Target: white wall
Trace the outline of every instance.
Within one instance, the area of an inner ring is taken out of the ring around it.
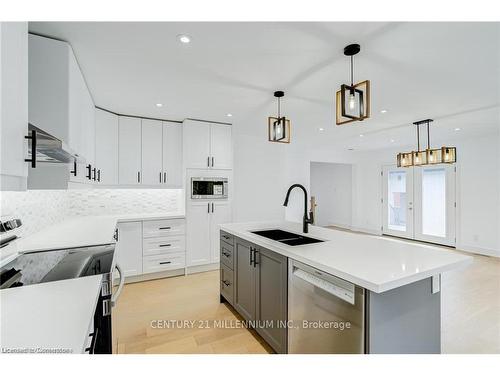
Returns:
[[[315,224],[322,226],[333,225],[350,228],[352,220],[352,165],[335,163],[311,162],[310,171],[310,194],[316,198],[316,217]]]
[[[266,117],[262,116],[263,120],[256,121],[251,128],[255,129],[257,134],[242,133],[242,122],[233,125],[234,154],[234,194],[233,209],[235,222],[256,221],[266,221],[283,220],[285,209],[282,205],[286,191],[285,181],[286,175],[286,161],[289,145],[272,143],[267,140]]]

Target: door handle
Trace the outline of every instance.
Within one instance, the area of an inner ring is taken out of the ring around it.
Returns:
[[[119,285],[117,291],[116,289],[116,293],[111,296],[111,305],[113,308],[116,304],[118,298],[123,288],[125,279],[125,276],[119,264],[116,264],[115,267],[118,272],[120,277],[119,281]]]

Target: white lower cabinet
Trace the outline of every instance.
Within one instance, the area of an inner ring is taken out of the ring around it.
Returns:
[[[219,262],[219,224],[232,222],[232,206],[230,201],[189,201],[187,205],[186,213],[187,221],[186,241],[188,266],[195,266]]]
[[[116,261],[122,268],[125,277],[136,276],[142,274],[143,261],[142,246],[142,223],[140,222],[129,222],[119,223],[117,227],[118,231],[118,241],[116,245]]]
[[[185,219],[164,219],[162,220],[149,220],[119,223],[117,227],[118,231],[118,241],[116,247],[117,254],[116,261],[122,268],[125,277],[138,276],[145,274],[182,269],[186,266],[186,256]]]

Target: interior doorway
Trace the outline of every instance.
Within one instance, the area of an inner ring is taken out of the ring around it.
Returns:
[[[350,229],[352,224],[352,165],[348,164],[321,162],[310,162],[310,187],[312,203],[312,207],[315,215],[315,225],[322,226],[333,226]]]
[[[399,168],[392,166],[385,166],[382,171],[383,187],[382,205],[383,209],[383,226],[381,231],[385,234],[451,246],[455,245],[456,200],[455,195],[455,167],[451,165],[435,165],[410,168]]]

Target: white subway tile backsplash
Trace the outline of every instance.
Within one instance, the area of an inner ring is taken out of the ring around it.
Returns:
[[[23,226],[15,231],[18,236],[26,236],[70,217],[93,215],[148,213],[166,213],[184,211],[184,197],[182,189],[86,189],[84,190],[31,190],[23,192],[0,192],[0,215],[2,219],[11,218],[21,218]]]

